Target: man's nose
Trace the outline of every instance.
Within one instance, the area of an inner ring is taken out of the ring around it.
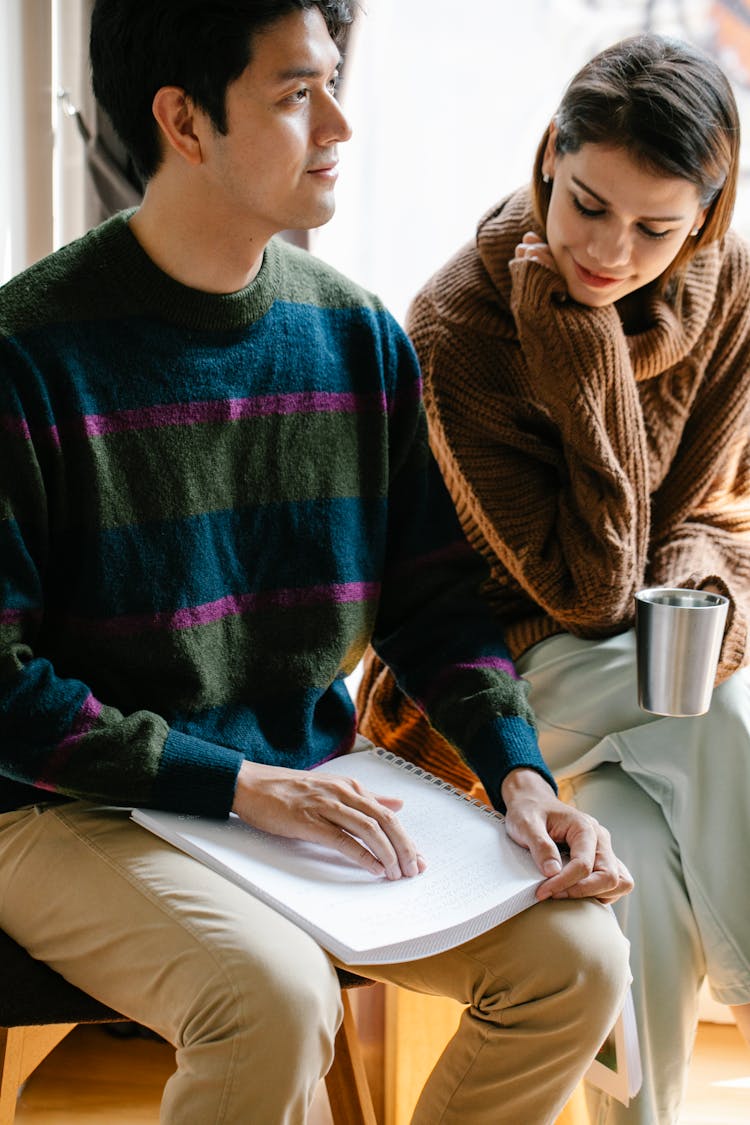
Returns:
[[[316,131],[316,142],[322,147],[333,144],[344,142],[350,139],[352,135],[352,129],[348,119],[340,103],[333,94],[328,94]]]

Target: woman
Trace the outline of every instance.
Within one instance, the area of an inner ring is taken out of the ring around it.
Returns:
[[[644,1071],[644,1087],[628,1108],[599,1101],[593,1121],[662,1124],[676,1122],[696,1024],[698,987],[707,973],[715,998],[731,1005],[744,1036],[750,1040],[750,911],[743,857],[750,855],[750,674],[745,667],[750,585],[750,252],[729,228],[738,174],[739,124],[729,82],[711,59],[687,44],[648,35],[621,42],[592,59],[573,79],[538,149],[532,184],[495,206],[480,222],[476,237],[431,280],[412,305],[409,327],[425,373],[432,443],[469,539],[491,564],[487,594],[521,674],[528,681],[542,749],[566,796],[610,828],[617,852],[634,875],[637,889],[616,908],[630,942]],[[661,719],[638,710],[635,684],[634,593],[651,584],[713,589],[730,597],[730,607],[711,710],[699,719]],[[359,692],[364,733],[468,786],[475,780],[372,658]]]

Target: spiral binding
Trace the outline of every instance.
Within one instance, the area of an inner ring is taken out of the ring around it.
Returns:
[[[431,784],[435,785],[443,791],[475,807],[485,815],[504,822],[505,818],[501,813],[475,798],[471,797],[448,782],[417,765],[381,747],[373,747],[374,753],[383,760],[399,768],[404,769]]]

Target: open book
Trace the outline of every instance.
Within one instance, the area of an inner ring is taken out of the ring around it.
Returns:
[[[233,880],[295,922],[343,963],[361,965],[398,962],[421,958],[460,945],[535,903],[535,889],[543,879],[529,853],[508,838],[502,815],[464,795],[444,781],[383,749],[372,749],[337,758],[316,768],[321,771],[354,778],[371,791],[404,800],[398,817],[426,859],[427,870],[419,876],[392,881],[373,875],[335,851],[324,846],[272,835],[249,826],[233,815],[222,821],[149,810],[134,809],[133,818],[141,825]]]

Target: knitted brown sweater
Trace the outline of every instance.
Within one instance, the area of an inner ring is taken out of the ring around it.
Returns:
[[[476,237],[430,280],[412,305],[408,327],[422,363],[433,447],[469,539],[492,565],[487,597],[515,658],[539,640],[563,631],[592,639],[625,630],[633,624],[635,591],[647,585],[699,586],[711,582],[731,597],[730,615],[717,678],[721,682],[746,661],[750,581],[750,249],[734,233],[702,250],[690,263],[678,302],[651,294],[647,330],[627,337],[614,306],[592,309],[568,300],[561,277],[538,263],[513,260],[514,248],[527,230],[537,229],[526,189],[503,201],[481,220]],[[370,658],[360,693],[363,732],[409,756],[433,758],[441,748],[413,706],[397,696],[394,683]]]

